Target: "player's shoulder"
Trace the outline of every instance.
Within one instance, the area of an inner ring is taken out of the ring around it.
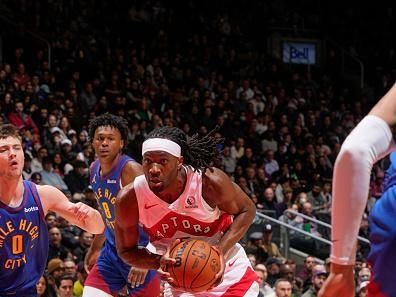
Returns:
[[[203,179],[204,179],[215,182],[220,182],[225,179],[229,179],[228,175],[225,172],[218,168],[214,167],[208,167],[203,174]]]
[[[202,176],[203,183],[203,187],[206,188],[220,189],[223,187],[224,183],[230,181],[229,177],[225,172],[218,168],[214,167],[209,167],[203,174],[203,178]]]
[[[134,179],[138,176],[143,174],[143,172],[141,164],[140,164],[132,159],[126,163],[122,170],[121,176],[122,178],[122,183],[124,184],[128,184],[134,181]]]
[[[143,173],[142,169],[142,165],[133,159],[131,158],[132,159],[128,159],[123,169],[124,170],[136,171],[140,173],[139,175]]]
[[[117,195],[118,199],[116,200],[122,199],[120,200],[125,199],[129,197],[134,198],[136,198],[136,194],[134,184],[135,183],[131,182],[121,189]]]

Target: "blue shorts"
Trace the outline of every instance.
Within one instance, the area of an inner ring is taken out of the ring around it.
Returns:
[[[376,203],[370,213],[369,219],[370,227],[370,233],[371,249],[368,258],[368,260],[372,267],[372,278],[368,287],[369,295],[367,296],[374,297],[380,296],[387,297],[391,297],[396,296],[396,273],[393,272],[396,265],[396,184],[387,189],[381,197]]]
[[[85,282],[85,286],[96,288],[114,296],[126,286],[128,286],[129,296],[159,296],[160,288],[160,278],[158,273],[154,270],[149,271],[146,277],[145,283],[137,288],[132,288],[128,282],[128,275],[130,270],[130,266],[126,264],[120,259],[115,251],[114,252],[110,246],[105,245],[95,265],[90,272]]]

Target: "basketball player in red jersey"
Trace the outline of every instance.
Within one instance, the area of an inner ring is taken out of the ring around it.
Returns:
[[[243,249],[238,242],[246,232],[255,215],[255,206],[245,193],[221,170],[211,167],[211,162],[218,155],[217,146],[221,140],[215,137],[213,131],[201,139],[197,136],[189,138],[178,128],[162,127],[152,131],[143,144],[142,149],[144,175],[137,177],[135,181],[119,192],[116,203],[116,220],[115,224],[117,252],[125,262],[138,267],[150,269],[157,269],[171,282],[169,275],[160,268],[174,263],[176,259],[169,258],[169,248],[179,238],[199,238],[207,241],[216,247],[224,257],[221,271],[217,276],[216,286],[207,292],[190,294],[166,283],[164,296],[257,296],[259,291],[257,278]],[[150,241],[156,249],[156,254],[138,245],[139,228],[142,225],[149,236]]]

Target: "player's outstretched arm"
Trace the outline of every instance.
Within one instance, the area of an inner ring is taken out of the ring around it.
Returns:
[[[391,152],[394,148],[393,136],[390,128],[396,124],[396,86],[393,86],[390,90],[374,107],[370,112],[355,128],[344,141],[336,161],[333,174],[332,234],[332,244],[331,259],[332,263],[331,274],[319,293],[319,297],[333,296],[337,295],[346,297],[353,296],[352,289],[354,280],[349,277],[353,273],[355,258],[355,246],[361,219],[367,200],[369,190],[370,176],[373,164]]]
[[[101,234],[104,230],[104,223],[102,218],[99,212],[91,207],[87,205],[80,202],[78,203],[71,203],[68,199],[61,191],[54,187],[46,185],[47,186],[36,186],[43,205],[44,211],[46,213],[50,210],[55,212],[73,224],[91,233],[96,234]]]

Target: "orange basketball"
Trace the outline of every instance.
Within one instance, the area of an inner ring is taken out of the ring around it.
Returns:
[[[176,259],[176,264],[168,266],[168,271],[174,280],[174,286],[190,292],[200,292],[208,290],[213,284],[216,281],[215,276],[220,270],[220,254],[208,243],[204,241],[195,239],[188,239],[190,240],[183,241],[176,245],[170,252],[170,257]]]

